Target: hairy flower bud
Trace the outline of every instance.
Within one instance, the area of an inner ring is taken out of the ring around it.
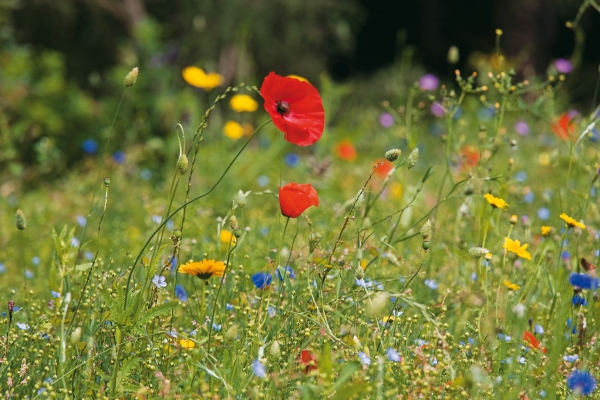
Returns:
[[[416,149],[413,149],[408,158],[408,169],[409,169],[413,168],[416,164],[418,160],[419,155],[419,151],[418,148],[414,148]]]
[[[248,191],[244,193],[242,190],[239,190],[238,194],[235,196],[234,200],[237,205],[241,208],[245,206],[246,205],[247,197],[251,192],[252,191]]]
[[[130,87],[134,85],[136,83],[139,71],[138,67],[135,67],[128,73],[124,79],[124,83],[125,87]]]
[[[177,169],[180,175],[184,175],[187,171],[189,162],[187,157],[186,155],[182,153],[179,157],[177,164]]]
[[[26,229],[26,219],[21,209],[16,210],[15,219],[16,227],[20,230],[22,230]]]
[[[395,162],[401,155],[401,150],[399,149],[390,149],[392,150],[388,150],[385,154],[385,158],[390,162]]]

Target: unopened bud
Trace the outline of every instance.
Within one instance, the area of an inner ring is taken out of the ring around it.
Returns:
[[[278,341],[276,339],[272,344],[270,348],[270,353],[272,357],[276,360],[278,360],[281,356],[280,345]]]
[[[237,218],[233,215],[229,217],[229,225],[232,230],[239,229]]]
[[[250,191],[249,191],[245,193],[241,190],[240,189],[238,193],[235,197],[234,200],[237,205],[241,208],[245,206],[247,197],[250,193]]]
[[[361,268],[357,268],[355,273],[356,279],[360,280],[364,278],[365,274],[364,270]]]
[[[139,71],[138,67],[135,67],[128,73],[124,79],[124,83],[125,87],[129,87],[134,85],[136,83]]]
[[[181,154],[179,157],[177,164],[177,169],[180,175],[184,175],[187,171],[189,162],[187,157],[185,154]]]
[[[15,219],[16,227],[20,230],[22,230],[26,229],[26,219],[21,209],[16,210]]]
[[[422,237],[423,242],[424,241],[428,241],[431,235],[432,227],[431,221],[429,220],[427,220],[422,227],[420,232]]]
[[[180,228],[175,228],[173,231],[173,236],[175,236],[177,238],[181,238],[182,234],[182,232]]]
[[[516,225],[518,223],[518,219],[517,215],[512,215],[510,218],[510,222],[512,225]]]
[[[448,63],[453,65],[459,62],[459,50],[457,46],[451,46],[448,51],[447,58]]]
[[[71,343],[74,344],[78,342],[80,340],[82,331],[81,327],[78,327],[72,332],[71,337]]]
[[[105,177],[103,180],[103,182],[106,188],[107,187],[109,186],[111,181],[109,177]]]
[[[414,148],[416,149],[413,149],[408,158],[408,169],[409,169],[413,168],[416,164],[418,160],[419,156],[419,152],[418,148]]]
[[[401,150],[399,149],[391,149],[385,153],[385,158],[390,162],[395,162],[401,155]]]

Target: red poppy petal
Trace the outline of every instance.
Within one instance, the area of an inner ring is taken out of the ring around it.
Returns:
[[[281,212],[283,215],[291,218],[296,218],[310,206],[318,206],[318,195],[315,189],[309,184],[298,184],[293,182],[279,188],[279,200]]]

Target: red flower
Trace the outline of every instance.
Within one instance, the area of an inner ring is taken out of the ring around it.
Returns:
[[[316,88],[309,83],[293,78],[283,77],[271,72],[263,81],[260,92],[264,99],[264,107],[271,117],[276,127],[284,133],[284,139],[300,146],[309,146],[319,140],[323,133],[325,120],[322,100]]]
[[[556,135],[562,139],[566,140],[573,136],[576,131],[576,127],[575,123],[571,118],[568,113],[564,113],[559,117],[558,121],[552,124],[551,128]]]
[[[477,147],[470,145],[465,145],[461,150],[461,158],[465,166],[469,168],[475,167],[479,161],[480,157],[480,153]]]
[[[539,341],[533,334],[526,330],[524,333],[523,338],[524,341],[533,348],[535,349],[539,349],[540,345]],[[542,346],[542,350],[545,354],[546,352],[546,348]]]
[[[355,148],[352,143],[348,140],[342,140],[336,144],[334,150],[337,156],[346,161],[352,162],[356,159],[357,153]]]
[[[310,206],[318,206],[319,202],[317,192],[310,184],[298,184],[293,182],[279,188],[279,201],[282,214],[287,217],[296,218]]]
[[[307,374],[312,371],[318,369],[317,360],[316,356],[311,353],[310,351],[306,350],[302,350],[301,354],[300,359],[301,364],[304,366],[304,373]]]
[[[390,162],[384,159],[380,159],[376,161],[376,164],[382,163],[382,165],[378,167],[375,173],[379,176],[383,178],[387,177],[389,173],[394,167],[393,163]]]

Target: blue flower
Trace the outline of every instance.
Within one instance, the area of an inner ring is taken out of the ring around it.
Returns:
[[[78,238],[77,237],[73,237],[71,241],[71,247],[77,248],[78,247],[79,247],[80,242]]]
[[[181,284],[177,284],[175,288],[175,294],[178,299],[183,302],[186,302],[188,299],[188,295],[185,289]]]
[[[266,375],[266,369],[264,365],[258,360],[260,359],[255,359],[252,364],[252,368],[253,372],[256,376],[260,378],[264,378]]]
[[[57,298],[61,296],[60,293],[59,293],[55,291],[51,291],[51,295],[55,298]]]
[[[587,300],[582,296],[578,294],[575,294],[572,299],[572,302],[573,306],[577,307],[580,306],[587,306]]]
[[[414,341],[417,346],[422,347],[424,345],[428,344],[428,342],[424,340],[420,339],[417,339]]]
[[[526,363],[526,359],[524,357],[520,356],[516,359],[518,360],[519,364],[524,365]]]
[[[262,272],[260,272],[255,274],[251,277],[252,281],[256,288],[260,289],[264,289],[268,288],[272,281],[272,275],[268,273]]]
[[[222,330],[222,326],[221,324],[217,324],[213,323],[212,325],[212,329],[216,331],[220,331]]]
[[[586,396],[592,393],[596,388],[597,384],[595,379],[589,372],[585,371],[578,371],[576,370],[570,374],[567,378],[567,385],[569,389],[577,393],[577,394],[586,395]]]
[[[98,148],[98,146],[97,142],[93,139],[88,139],[83,142],[81,146],[85,153],[90,154],[95,154]]]
[[[81,215],[77,215],[76,218],[78,224],[82,227],[84,227],[86,225],[87,219],[85,216]]]
[[[545,332],[544,329],[541,325],[536,325],[538,324],[534,325],[534,329],[535,333],[542,335]]]
[[[506,335],[501,333],[499,333],[498,336],[498,338],[507,342],[508,342],[512,339],[511,336]]]
[[[572,363],[579,359],[579,356],[577,355],[565,355],[567,356],[563,356],[563,360],[568,362]]]
[[[566,320],[567,328],[568,329],[572,328],[572,334],[575,334],[577,331],[577,326],[574,324],[573,323],[571,318],[570,318]]]
[[[296,278],[296,274],[290,266],[286,266],[284,269],[285,271],[288,275],[290,279],[294,279]],[[277,274],[280,280],[284,281],[284,277],[279,268],[277,270]]]
[[[234,306],[228,303],[226,305],[226,310],[230,311],[234,310]]]
[[[125,153],[122,151],[115,151],[113,154],[113,159],[116,163],[120,164],[124,163],[125,159]]]
[[[538,216],[541,220],[547,220],[550,216],[550,212],[547,208],[543,207],[537,210],[539,211],[537,212]]]
[[[583,273],[571,273],[569,277],[569,283],[574,286],[578,287],[582,289],[586,289],[595,290],[599,288],[599,280],[597,277],[593,277],[587,274]]]
[[[473,281],[477,281],[477,274],[474,272],[473,272],[471,277]]]
[[[5,267],[4,263],[0,263],[0,273],[4,273],[6,271],[6,267]]]
[[[157,288],[163,288],[167,286],[166,279],[164,276],[159,275],[155,275],[152,280],[152,281]]]
[[[40,257],[36,256],[35,255],[32,259],[32,263],[35,265],[39,265],[41,261]]]
[[[424,284],[430,288],[430,289],[435,290],[438,288],[438,284],[432,279],[428,279],[424,281]]]
[[[290,167],[294,167],[297,166],[300,161],[300,157],[298,154],[294,153],[287,153],[284,158],[286,165]]]
[[[24,323],[18,323],[16,324],[18,328],[22,330],[26,330],[30,329],[30,326],[28,324]]]
[[[395,362],[401,362],[402,358],[396,350],[392,348],[388,348],[386,352],[386,355],[389,360]]]
[[[277,311],[275,307],[269,305],[267,313],[270,318],[272,318],[276,316]]]
[[[369,356],[365,355],[367,354],[363,352],[358,352],[357,354],[361,364],[369,366],[371,364],[371,360]]]
[[[25,277],[28,279],[32,279],[34,277],[34,273],[33,272],[29,270],[25,270]]]
[[[262,175],[257,178],[257,182],[260,187],[266,187],[269,183],[270,182],[269,178],[265,175]]]

